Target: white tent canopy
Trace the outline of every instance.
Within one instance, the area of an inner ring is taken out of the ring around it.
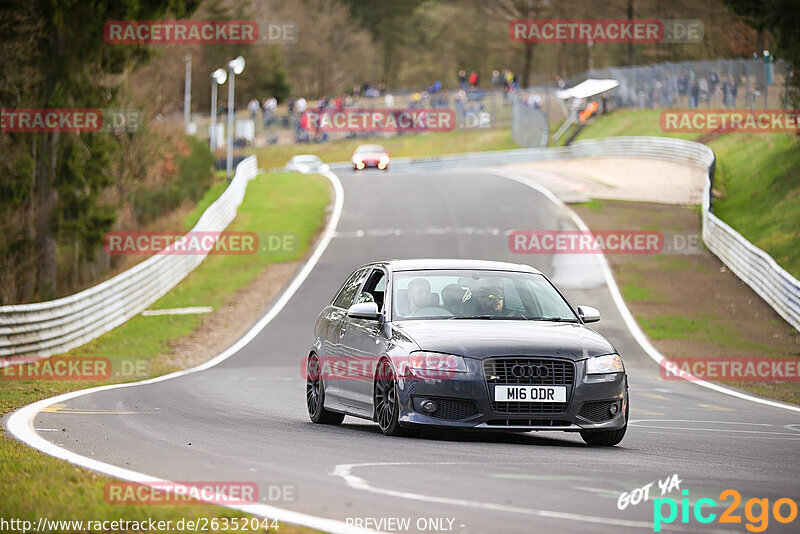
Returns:
[[[608,91],[615,88],[620,85],[619,81],[611,79],[588,79],[583,82],[571,88],[555,92],[557,98],[564,100],[571,98],[577,98],[582,99],[591,97]]]

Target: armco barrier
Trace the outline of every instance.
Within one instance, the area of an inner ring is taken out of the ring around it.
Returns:
[[[634,157],[660,159],[695,166],[707,173],[702,205],[703,239],[706,245],[735,274],[745,282],[794,328],[800,330],[800,282],[777,264],[772,257],[751,243],[712,213],[711,191],[715,162],[713,150],[699,143],[664,137],[614,137],[602,139],[580,141],[566,147],[522,149],[413,158],[394,158],[390,167],[396,171],[431,171],[464,167],[489,166],[550,160],[596,157]],[[353,167],[347,163],[331,164],[332,171],[344,171]]]
[[[83,344],[111,330],[143,311],[178,283],[203,261],[204,254],[190,255],[154,255],[122,273],[97,285],[75,294],[55,300],[21,305],[0,306],[0,366],[12,356],[42,357],[67,351]],[[248,181],[257,176],[257,161],[254,155],[237,164],[234,178],[219,198],[206,209],[191,231],[223,231],[235,217],[244,196]]]

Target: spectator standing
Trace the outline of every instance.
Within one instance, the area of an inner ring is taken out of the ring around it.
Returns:
[[[715,71],[711,71],[709,78],[709,96],[712,97],[716,92],[720,80],[718,75]]]
[[[458,71],[458,75],[459,85],[461,89],[466,89],[467,81],[467,75],[465,70],[462,69]]]
[[[689,108],[694,109],[698,107],[699,85],[695,79],[691,79],[689,83]]]
[[[259,111],[260,105],[257,99],[253,98],[248,102],[247,107],[250,113],[251,120],[255,123],[258,111]]]
[[[472,71],[469,76],[469,84],[472,89],[473,89],[477,88],[479,81],[479,76],[477,72],[476,71]]]
[[[275,116],[277,109],[277,102],[276,98],[272,96],[264,100],[262,107],[263,113],[263,121],[265,126],[269,125],[275,120]]]
[[[710,102],[709,84],[705,77],[704,77],[699,80],[698,85],[698,91],[699,95],[698,102]]]

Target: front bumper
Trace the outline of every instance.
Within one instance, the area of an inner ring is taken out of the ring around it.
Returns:
[[[361,165],[353,163],[353,170],[360,170],[372,167],[377,168],[382,170],[388,168],[390,162],[384,163],[377,159],[373,160],[369,159],[370,160],[362,160]]]
[[[556,360],[564,365],[574,365],[574,375],[567,387],[567,403],[494,403],[494,385],[519,385],[503,382],[487,381],[483,360],[465,358],[468,373],[454,373],[445,378],[431,379],[407,372],[398,377],[399,422],[404,426],[428,426],[495,431],[517,430],[521,431],[542,430],[577,431],[590,430],[616,430],[625,426],[628,401],[627,377],[624,372],[586,377],[585,372],[585,361]],[[437,409],[431,414],[421,406],[428,399],[436,403]]]

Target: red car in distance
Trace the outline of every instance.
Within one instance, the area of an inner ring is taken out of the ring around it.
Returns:
[[[361,145],[357,147],[351,159],[353,165],[354,171],[363,170],[368,167],[375,167],[381,170],[387,170],[391,160],[389,154],[382,145]]]

